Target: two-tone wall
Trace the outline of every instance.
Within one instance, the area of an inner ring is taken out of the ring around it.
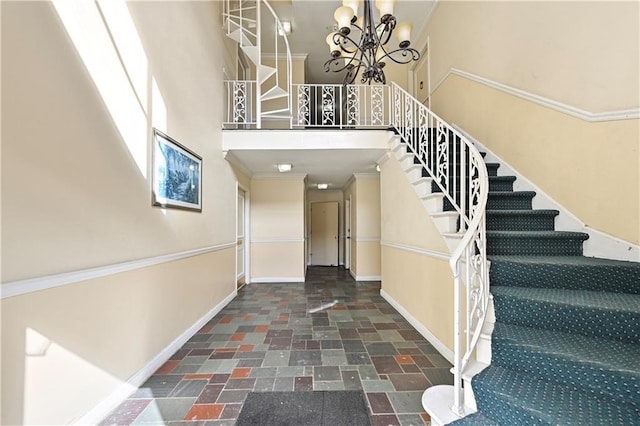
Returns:
[[[452,273],[448,263],[449,251],[443,239],[394,155],[390,155],[389,159],[382,164],[380,177],[382,274],[382,285],[381,294],[413,324],[444,356],[451,360],[453,348],[453,282]]]
[[[586,226],[633,244],[640,243],[640,79],[640,26],[638,22],[640,2],[439,2],[419,45],[429,38],[433,110],[446,120],[461,127],[571,212]]]
[[[250,216],[251,238],[250,258],[251,266],[251,282],[304,282],[306,266],[305,255],[305,176],[283,175],[280,176],[253,177],[251,181],[251,209]]]
[[[95,423],[113,403],[126,396],[172,354],[193,333],[235,295],[235,206],[236,178],[221,154],[222,69],[234,63],[233,54],[214,21],[220,13],[216,2],[55,2],[2,2],[2,287],[2,424],[58,424],[76,422]],[[202,156],[202,212],[151,207],[151,129],[153,125]]]

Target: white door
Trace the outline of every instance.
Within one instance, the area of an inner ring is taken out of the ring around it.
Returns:
[[[338,202],[321,202],[311,204],[311,265],[338,266]]]
[[[245,192],[239,189],[238,191],[237,208],[237,287],[240,288],[245,282]]]
[[[430,107],[429,102],[430,85],[429,74],[429,49],[425,49],[416,65],[413,69],[413,76],[414,96],[422,103]]]

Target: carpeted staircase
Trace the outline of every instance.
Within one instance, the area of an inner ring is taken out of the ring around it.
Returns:
[[[491,342],[492,364],[471,380],[479,412],[452,423],[458,426],[469,425],[499,425],[506,426],[529,425],[640,425],[640,263],[583,257],[582,244],[589,236],[583,233],[556,231],[554,227],[555,210],[532,210],[532,202],[535,192],[513,191],[514,176],[496,176],[500,164],[487,164],[490,186],[487,210],[487,251],[491,262],[490,277],[496,320]],[[445,201],[445,211],[453,207]]]

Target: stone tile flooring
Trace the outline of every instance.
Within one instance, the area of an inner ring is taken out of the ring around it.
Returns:
[[[102,425],[156,424],[215,425],[234,425],[248,392],[361,390],[365,392],[372,425],[429,425],[429,418],[420,405],[423,390],[433,385],[453,383],[449,363],[392,307],[380,295],[380,282],[355,282],[344,269],[329,267],[309,267],[305,284],[253,284],[244,287],[233,301],[201,329],[133,394],[103,421]],[[335,300],[339,303],[329,309],[311,314],[307,311]]]

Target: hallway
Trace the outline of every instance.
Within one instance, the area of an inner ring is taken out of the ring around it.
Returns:
[[[373,425],[420,425],[430,423],[420,401],[423,391],[432,385],[451,384],[450,364],[408,323],[379,294],[380,282],[355,282],[343,268],[309,267],[305,284],[251,284],[240,290],[237,297],[194,336],[134,394],[102,421],[101,425],[156,424],[217,425],[234,425],[248,392],[364,390]],[[308,315],[309,310],[334,301],[339,302],[329,309]]]

